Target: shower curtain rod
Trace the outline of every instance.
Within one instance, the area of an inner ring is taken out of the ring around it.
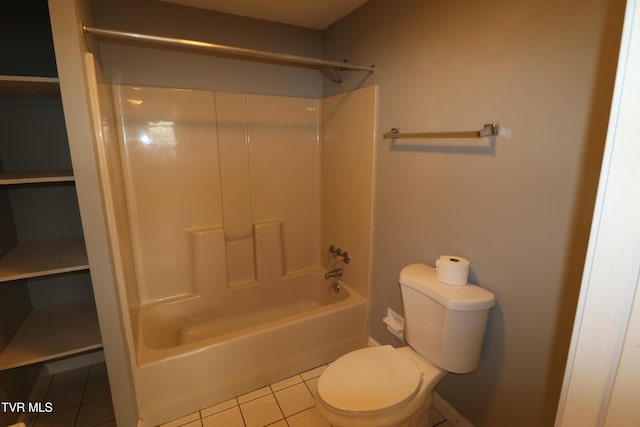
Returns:
[[[364,66],[352,64],[345,62],[333,61],[301,56],[249,49],[193,40],[173,38],[115,30],[92,27],[83,24],[82,28],[85,34],[93,34],[99,36],[160,44],[169,46],[200,50],[248,58],[255,58],[278,61],[296,66],[306,66],[316,68],[327,78],[336,83],[341,83],[342,79],[338,71],[367,71],[371,73],[375,72],[375,66]]]

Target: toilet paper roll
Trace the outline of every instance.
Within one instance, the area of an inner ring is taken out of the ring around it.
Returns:
[[[435,261],[437,276],[438,280],[446,284],[453,285],[466,285],[467,283],[470,262],[466,259],[461,257],[449,255],[443,255]]]

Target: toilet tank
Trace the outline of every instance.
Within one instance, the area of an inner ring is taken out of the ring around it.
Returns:
[[[404,310],[405,328],[405,339],[412,348],[439,368],[454,373],[469,373],[478,367],[489,311],[495,304],[495,296],[490,292],[475,285],[468,284],[463,286],[449,285],[438,281],[435,268],[422,264],[412,264],[402,269],[399,280],[401,289]]]

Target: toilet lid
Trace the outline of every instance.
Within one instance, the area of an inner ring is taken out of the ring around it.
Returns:
[[[420,371],[414,363],[402,356],[391,346],[381,346],[357,350],[339,358],[326,369],[319,379],[317,386],[318,395],[324,403],[338,410],[353,412],[365,412],[385,410],[411,399],[418,391],[422,381]]]

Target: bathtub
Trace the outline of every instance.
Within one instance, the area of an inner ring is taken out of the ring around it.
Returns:
[[[206,298],[182,297],[141,306],[136,314],[139,326],[137,356],[138,363],[134,370],[136,379],[140,417],[148,426],[156,425],[226,400],[328,362],[347,352],[366,346],[368,337],[367,322],[367,301],[345,283],[340,282],[340,292],[334,292],[333,280],[325,280],[320,272],[293,277],[270,286],[260,285],[227,292],[223,298]]]

